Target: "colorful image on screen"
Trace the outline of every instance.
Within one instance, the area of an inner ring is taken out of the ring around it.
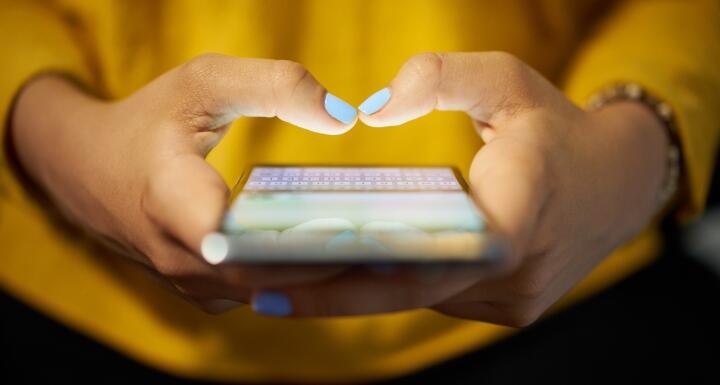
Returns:
[[[447,167],[254,167],[228,213],[222,226],[229,246],[228,256],[237,258],[278,259],[309,258],[321,260],[339,258],[401,258],[420,259],[443,258],[478,258],[485,240],[484,231],[485,222],[453,170]]]

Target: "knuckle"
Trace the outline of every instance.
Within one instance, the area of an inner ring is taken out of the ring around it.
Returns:
[[[532,74],[527,65],[520,59],[512,54],[506,52],[499,51],[488,53],[486,58],[489,71],[498,83],[511,88],[512,92],[512,100],[505,100],[508,108],[515,104],[520,102],[527,103],[533,96],[528,92],[531,85]]]
[[[489,75],[493,77],[496,84],[506,89],[503,97],[498,100],[499,107],[505,110],[505,114],[511,116],[518,116],[520,111],[524,111],[538,104],[537,96],[534,90],[537,87],[536,76],[527,64],[517,57],[509,53],[499,51],[487,53],[486,60]]]
[[[206,78],[218,65],[220,60],[224,59],[223,55],[212,53],[205,53],[191,59],[181,66],[181,73],[184,80],[192,82]]]
[[[523,74],[527,71],[527,67],[525,63],[513,54],[507,52],[501,51],[495,51],[487,54],[490,61],[505,72],[511,75],[519,75]]]
[[[438,78],[442,68],[443,62],[443,56],[438,53],[431,53],[423,53],[412,56],[405,64],[406,68],[414,72],[419,78],[430,79],[434,79]]]
[[[178,107],[178,114],[180,119],[191,126],[204,127],[211,125],[214,120],[211,109],[213,102],[211,88],[212,78],[220,71],[220,67],[225,56],[219,54],[207,53],[198,56],[183,64],[179,69],[178,89],[185,91]]]
[[[273,110],[275,115],[283,115],[289,102],[293,97],[299,86],[311,76],[310,72],[302,65],[293,61],[283,60],[278,60],[274,62],[274,73],[272,81],[272,86],[273,98],[267,102],[265,109],[269,116]],[[325,90],[321,87],[317,87],[318,97],[320,97],[319,93]]]
[[[309,74],[309,72],[302,64],[287,60],[279,60],[275,62],[275,68],[276,80],[275,85],[277,90],[287,92],[296,88]]]
[[[290,84],[294,84],[308,74],[308,70],[301,64],[293,61],[287,60],[276,60],[275,63],[275,69],[277,74],[282,80],[286,80]]]

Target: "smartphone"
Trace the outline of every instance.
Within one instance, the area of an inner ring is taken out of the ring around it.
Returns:
[[[205,259],[213,264],[230,263],[335,264],[358,263],[466,263],[497,262],[498,253],[489,252],[492,241],[487,231],[485,219],[469,194],[468,186],[456,168],[445,166],[428,167],[424,166],[399,167],[373,166],[306,166],[256,165],[243,174],[233,191],[230,207],[224,218],[220,232],[206,236],[201,247]]]

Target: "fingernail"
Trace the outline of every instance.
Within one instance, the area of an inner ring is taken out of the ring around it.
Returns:
[[[370,115],[378,111],[387,103],[391,96],[390,89],[386,87],[376,92],[369,97],[359,106],[359,110],[365,114]]]
[[[257,294],[253,301],[252,306],[254,312],[263,315],[281,317],[290,315],[292,311],[292,307],[288,298],[284,294],[276,292],[264,292]]]
[[[326,93],[324,105],[326,110],[330,116],[341,122],[345,124],[349,124],[353,122],[357,115],[356,109],[346,102],[330,93]]]
[[[201,252],[204,259],[209,263],[216,265],[224,261],[227,257],[229,249],[229,244],[227,238],[222,233],[211,233],[204,236],[201,245]]]

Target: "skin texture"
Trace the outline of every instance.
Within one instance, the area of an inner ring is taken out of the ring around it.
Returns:
[[[68,218],[98,235],[124,247],[128,256],[141,263],[185,298],[212,312],[224,310],[231,304],[217,299],[248,302],[249,286],[259,283],[279,285],[320,278],[336,272],[338,268],[322,268],[267,274],[263,268],[214,268],[199,257],[201,237],[217,228],[226,207],[228,188],[217,172],[204,160],[204,156],[220,140],[230,122],[242,116],[273,117],[325,134],[333,135],[345,133],[356,122],[346,125],[329,116],[322,105],[326,91],[302,65],[287,61],[233,58],[214,54],[200,56],[162,75],[126,99],[107,102],[88,96],[63,78],[49,76],[39,78],[27,85],[18,99],[12,120],[11,135],[20,161],[26,171],[46,191]]]
[[[104,103],[88,96],[58,77],[42,77],[25,87],[14,110],[11,128],[12,140],[24,168],[54,199],[58,207],[79,224],[126,247],[130,256],[143,263],[183,296],[208,311],[224,310],[237,304],[223,300],[245,302],[268,290],[286,295],[292,306],[291,317],[359,315],[428,307],[449,315],[513,326],[527,326],[591,271],[609,252],[641,231],[657,210],[655,198],[664,177],[667,140],[663,127],[644,106],[622,101],[590,114],[576,107],[539,74],[510,54],[490,52],[474,53],[421,54],[409,59],[389,86],[392,97],[376,114],[358,116],[365,124],[378,127],[395,126],[437,110],[465,110],[485,142],[472,162],[469,180],[474,197],[487,216],[492,230],[509,242],[505,262],[493,269],[439,267],[434,269],[405,267],[391,274],[344,267],[302,268],[212,267],[198,257],[201,237],[216,229],[226,205],[227,187],[203,158],[221,136],[228,123],[242,116],[274,117],[327,134],[342,134],[354,124],[344,125],[328,116],[321,105],[325,90],[298,64],[280,61],[229,58],[215,55],[200,57],[161,76],[127,99]]]

